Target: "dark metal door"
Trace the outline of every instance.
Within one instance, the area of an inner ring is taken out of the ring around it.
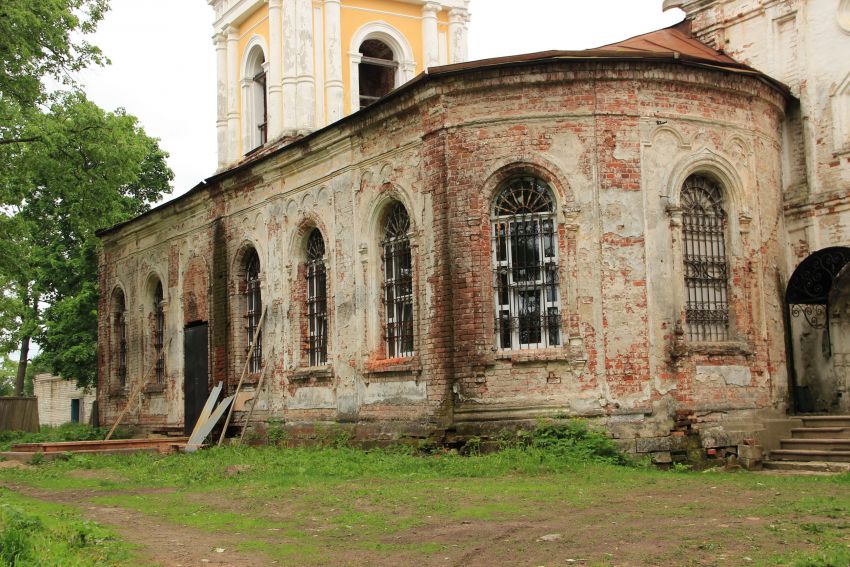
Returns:
[[[208,324],[205,323],[185,328],[184,335],[184,430],[187,436],[191,433],[209,395],[208,386]]]

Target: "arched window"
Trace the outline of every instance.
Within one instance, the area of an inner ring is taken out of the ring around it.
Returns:
[[[255,45],[248,53],[242,84],[244,135],[244,143],[246,152],[263,145],[267,142],[268,100],[266,74],[266,59],[263,50],[259,45]]]
[[[156,384],[163,384],[165,376],[165,359],[164,346],[165,326],[164,297],[162,284],[158,281],[155,288],[153,300],[154,320],[154,346],[156,358]]]
[[[359,68],[359,86],[360,108],[365,108],[390,92],[396,87],[396,78],[398,74],[399,64],[393,50],[385,43],[376,39],[368,39],[362,43],[359,49],[362,56]]]
[[[126,303],[124,294],[121,289],[116,289],[113,298],[111,318],[113,343],[113,359],[114,383],[121,387],[126,386],[127,366],[127,338],[126,315]]]
[[[498,193],[495,201],[492,221],[495,305],[496,309],[496,331],[498,347],[502,349],[536,348],[561,345],[561,328],[557,235],[555,224],[555,206],[549,186],[539,179],[531,177],[510,179]]]
[[[384,295],[386,311],[386,319],[385,336],[388,358],[408,357],[414,355],[413,313],[412,260],[409,235],[410,229],[410,218],[405,208],[400,202],[394,202],[388,209],[383,225],[383,236],[382,243],[384,270]]]
[[[317,229],[313,229],[307,239],[307,256],[306,273],[307,285],[306,308],[308,321],[307,332],[307,354],[310,367],[327,364],[327,303],[326,290],[327,284],[325,262],[325,244],[321,232]]]
[[[685,181],[681,195],[683,214],[683,253],[686,300],[686,320],[689,339],[693,341],[722,341],[729,339],[728,272],[728,267],[725,237],[727,219],[723,206],[723,197],[720,185],[711,178],[701,175],[692,175]]]
[[[261,316],[262,306],[260,283],[260,261],[256,250],[250,249],[245,258],[245,293],[247,345],[251,345],[256,332],[257,338],[250,353],[249,372],[255,373],[260,371],[262,360],[262,331],[257,332]]]

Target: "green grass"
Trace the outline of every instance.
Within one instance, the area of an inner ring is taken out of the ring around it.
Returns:
[[[9,490],[0,488],[0,565],[19,567],[58,565],[73,567],[127,565],[134,562],[133,547],[119,540],[112,531],[81,518],[77,512],[69,507],[24,497]]]

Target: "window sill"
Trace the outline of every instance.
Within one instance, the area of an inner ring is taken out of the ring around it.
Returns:
[[[563,347],[551,347],[546,348],[519,350],[501,350],[496,352],[494,359],[509,361],[514,364],[556,361],[563,362],[568,362],[571,360],[570,351]]]
[[[747,341],[732,341],[712,342],[685,342],[680,352],[676,353],[677,357],[697,355],[712,356],[744,356],[748,357],[754,354],[754,346]]]
[[[318,382],[330,382],[334,375],[333,366],[329,364],[323,366],[305,367],[294,370],[290,378],[291,381],[296,382],[307,382],[311,381]]]
[[[414,357],[387,359],[375,361],[368,363],[365,372],[368,375],[380,376],[390,374],[421,374],[422,368],[418,356],[412,356]]]
[[[126,386],[116,384],[110,386],[108,393],[109,398],[126,398],[128,395],[128,390]]]
[[[144,393],[148,394],[152,394],[163,393],[165,390],[165,384],[160,384],[155,383],[151,384],[147,384],[143,389]]]
[[[243,380],[243,386],[248,385],[254,385],[258,384],[262,372],[251,373],[246,375]]]

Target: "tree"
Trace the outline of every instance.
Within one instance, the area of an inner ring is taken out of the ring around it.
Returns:
[[[100,64],[106,61],[99,49],[82,39],[86,34],[92,33],[108,9],[108,0],[3,0],[0,4],[0,92],[3,99],[15,102],[23,110],[43,101],[47,93],[42,79],[49,78],[69,87],[74,84],[73,73],[93,64]]]
[[[42,359],[54,372],[83,386],[93,386],[96,380],[97,306],[97,257],[99,242],[94,231],[119,223],[143,212],[169,188],[173,175],[166,163],[167,154],[159,148],[158,141],[147,136],[136,119],[123,111],[105,112],[80,93],[66,93],[57,97],[48,112],[31,117],[22,134],[37,141],[22,145],[15,158],[15,169],[5,175],[8,212],[0,221],[0,233],[7,237],[3,244],[6,260],[0,260],[0,271],[17,325],[8,335],[18,344],[21,353],[17,387],[22,388],[29,342],[34,339],[42,346]]]
[[[20,349],[15,391],[22,393],[30,343],[34,338],[43,348],[43,359],[54,371],[85,386],[95,382],[97,319],[97,239],[93,231],[125,220],[145,210],[168,189],[173,175],[164,161],[168,155],[159,148],[158,141],[147,136],[135,118],[122,111],[106,113],[77,92],[74,73],[89,66],[108,62],[98,48],[84,41],[108,11],[108,0],[0,0],[0,353]],[[48,81],[72,92],[48,89]]]

